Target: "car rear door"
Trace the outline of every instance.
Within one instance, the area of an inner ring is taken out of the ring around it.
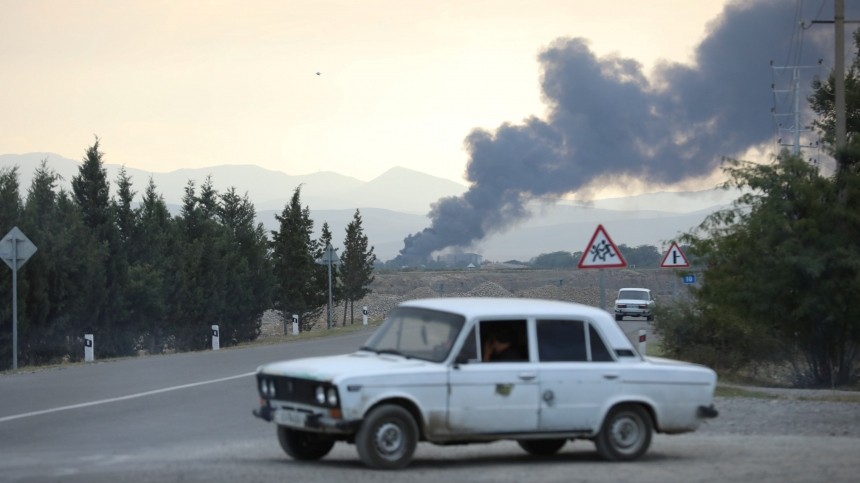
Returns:
[[[620,389],[620,376],[619,365],[615,362],[598,333],[588,322],[580,320],[537,320],[536,325],[539,364],[540,396],[539,430],[544,431],[593,431],[598,429],[602,408]]]

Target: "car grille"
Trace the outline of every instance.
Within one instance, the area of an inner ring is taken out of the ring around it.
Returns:
[[[263,398],[294,402],[299,403],[313,405],[319,405],[316,400],[315,395],[316,387],[321,384],[317,381],[281,376],[274,376],[262,374],[257,374],[258,390]]]

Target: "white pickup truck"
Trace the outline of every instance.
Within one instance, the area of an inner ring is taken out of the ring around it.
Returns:
[[[555,301],[512,298],[440,298],[404,302],[394,309],[365,345],[351,354],[275,362],[259,367],[256,375],[260,404],[253,414],[276,425],[279,444],[288,455],[299,460],[316,460],[325,456],[339,440],[355,445],[360,459],[371,468],[394,469],[409,465],[418,441],[442,445],[514,440],[529,454],[548,455],[558,452],[569,440],[593,440],[599,454],[609,460],[634,460],[647,451],[654,433],[681,433],[695,430],[705,418],[717,417],[712,401],[717,379],[715,371],[695,364],[641,357],[610,314],[594,307]]]

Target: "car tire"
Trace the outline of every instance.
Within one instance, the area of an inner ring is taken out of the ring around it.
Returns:
[[[611,461],[630,461],[635,460],[642,456],[650,446],[653,430],[653,425],[650,415],[641,405],[624,405],[612,409],[604,421],[601,429],[595,440],[595,444],[598,452],[604,459]]]
[[[618,321],[622,321],[623,319],[623,315],[615,315],[615,320]]]
[[[519,446],[529,454],[540,456],[546,456],[556,454],[566,444],[567,440],[565,439],[543,439],[541,440],[522,440],[518,441]]]
[[[652,321],[654,320],[654,316],[653,315],[649,315],[647,316],[646,317],[646,321]]]
[[[320,434],[304,431],[294,429],[283,426],[278,426],[277,432],[280,445],[284,452],[295,460],[306,461],[313,461],[321,459],[329,453],[334,445],[335,441],[329,437]]]
[[[404,467],[410,463],[416,447],[418,438],[418,427],[411,413],[402,407],[395,405],[382,405],[371,410],[363,422],[354,439],[359,457],[366,466],[377,469],[396,469]]]

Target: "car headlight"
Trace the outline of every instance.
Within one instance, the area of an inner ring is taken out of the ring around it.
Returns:
[[[276,394],[274,380],[262,378],[259,382],[259,388],[261,395],[267,398],[274,398]]]
[[[321,405],[326,406],[336,407],[339,403],[337,390],[334,386],[317,386],[315,390],[315,398],[317,403]]]

